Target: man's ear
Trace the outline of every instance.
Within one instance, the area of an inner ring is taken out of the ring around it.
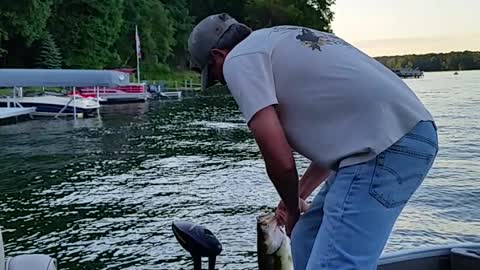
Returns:
[[[226,57],[227,53],[226,50],[218,49],[212,49],[210,52],[213,57]]]

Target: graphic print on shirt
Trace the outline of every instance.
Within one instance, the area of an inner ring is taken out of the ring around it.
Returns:
[[[317,51],[321,52],[323,46],[328,45],[334,45],[351,46],[350,44],[332,34],[318,31],[314,31],[310,29],[302,27],[288,26],[280,26],[278,27],[274,27],[274,32],[287,31],[297,31],[300,33],[296,37],[304,47],[311,49],[313,51],[317,50]]]
[[[321,46],[325,45],[326,43],[324,40],[320,39],[320,36],[316,36],[315,33],[310,30],[306,29],[302,29],[302,34],[298,35],[296,39],[301,41],[303,45],[307,47],[312,49],[312,51],[316,50],[321,51]]]
[[[301,33],[295,38],[300,41],[305,47],[309,48],[313,51],[317,50],[321,52],[322,50],[322,46],[327,45],[337,45],[350,46],[348,43],[337,37],[331,34],[319,32],[316,33],[307,28],[303,28]]]

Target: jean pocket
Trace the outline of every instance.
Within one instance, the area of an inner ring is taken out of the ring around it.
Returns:
[[[370,194],[383,205],[388,208],[393,208],[405,205],[420,185],[431,167],[434,155],[416,152],[402,147],[396,147],[394,146],[377,156],[376,163],[370,186]]]

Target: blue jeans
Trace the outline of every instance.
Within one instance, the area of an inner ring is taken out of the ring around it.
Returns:
[[[372,160],[364,163],[342,168],[329,178],[313,201],[310,209],[299,220],[292,233],[292,252],[295,270],[374,270],[394,225],[405,205],[423,181],[432,166],[438,151],[438,144],[436,128],[432,122],[420,122],[414,129],[392,146]]]

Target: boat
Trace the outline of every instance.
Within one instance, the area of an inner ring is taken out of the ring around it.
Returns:
[[[24,108],[36,108],[35,112],[30,113],[34,116],[72,116],[74,113],[81,117],[86,117],[94,115],[100,107],[100,106],[96,100],[84,98],[76,98],[48,95],[39,95],[41,96],[27,97],[17,97],[15,101]],[[8,99],[0,99],[0,107],[8,107]],[[11,103],[13,99],[9,99]]]
[[[0,107],[31,107],[36,109],[33,115],[48,116],[53,116],[72,115],[76,118],[78,116],[88,116],[97,112],[100,107],[101,98],[99,96],[86,98],[78,95],[62,96],[47,94],[31,97],[27,97],[23,96],[23,88],[28,87],[71,87],[75,90],[78,87],[115,87],[127,85],[129,80],[129,75],[118,71],[94,70],[65,70],[27,69],[0,69],[0,87],[9,87],[13,88],[13,97],[0,98]]]
[[[77,94],[84,98],[94,98],[99,97],[101,105],[102,104],[133,103],[138,102],[144,102],[149,98],[149,94],[146,90],[145,84],[141,83],[130,83],[124,86],[112,87],[105,87],[101,88],[97,87],[90,87],[78,88],[75,92],[71,92],[69,95]]]
[[[423,71],[422,71],[417,68],[414,69],[410,68],[404,68],[400,69],[392,70],[396,75],[402,78],[420,78],[424,76],[424,75]]]
[[[5,257],[4,247],[1,230],[0,233],[0,270],[57,270],[57,261],[53,258],[46,255],[38,254],[25,254],[16,256],[11,258]]]
[[[466,243],[454,245],[426,247],[421,249],[405,250],[391,253],[387,253],[380,258],[377,266],[377,270],[480,270],[480,243]],[[202,269],[201,265],[203,256],[209,258],[209,270],[215,270],[216,257],[219,256],[222,250],[222,245],[211,231],[201,225],[183,221],[176,221],[172,223],[172,230],[176,239],[183,248],[192,256],[194,263],[194,270]]]
[[[402,251],[387,254],[380,259],[378,267],[378,270],[480,270],[480,244],[457,244],[459,245],[441,246],[436,246],[427,248]]]
[[[108,87],[98,87],[98,85],[86,87],[80,87],[73,91],[68,94],[72,95],[76,94],[84,98],[98,98],[101,105],[102,104],[134,103],[141,102],[145,102],[150,96],[145,83],[129,83],[125,85],[112,86]],[[112,71],[128,74],[129,76],[133,75],[137,71],[134,69],[125,68],[121,69],[115,69]]]

